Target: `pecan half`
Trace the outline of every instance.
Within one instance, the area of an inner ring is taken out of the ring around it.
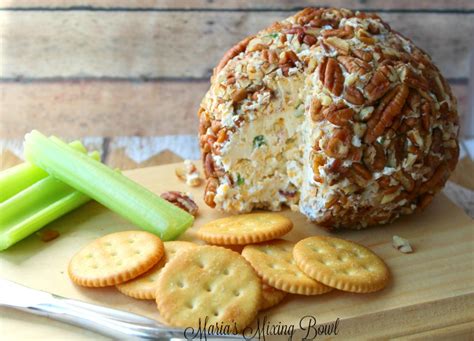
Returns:
[[[380,103],[376,110],[375,114],[368,122],[368,128],[365,138],[365,143],[371,143],[384,132],[385,128],[391,125],[393,120],[401,113],[409,92],[408,87],[404,84],[402,84],[393,89]]]
[[[448,172],[448,167],[447,163],[442,163],[436,170],[432,176],[429,180],[423,183],[420,189],[420,193],[425,193],[436,189],[436,187],[440,185],[441,182],[445,180],[445,178],[449,175]]]
[[[204,156],[204,170],[206,178],[208,178],[214,175],[215,174],[215,170],[214,163],[212,156],[210,153],[209,153]]]
[[[348,107],[342,103],[335,104],[333,103],[328,107],[323,110],[324,115],[328,121],[337,126],[343,126],[347,125],[348,121],[352,119],[353,115],[355,114],[354,110]]]
[[[357,105],[361,105],[365,103],[365,100],[363,94],[354,86],[349,86],[345,88],[344,93],[343,95],[344,99],[353,104]]]
[[[401,74],[401,78],[402,82],[406,83],[408,86],[417,89],[421,89],[425,91],[429,91],[429,86],[428,82],[425,77],[421,74],[419,75],[415,73],[412,69],[412,68],[405,66],[402,70]]]
[[[344,77],[341,69],[338,62],[333,58],[329,58],[325,57],[320,64],[318,72],[319,78],[326,88],[330,91],[337,96],[341,95],[343,89],[344,81]]]
[[[338,56],[337,59],[349,73],[358,73],[362,75],[366,73],[370,70],[370,66],[368,63],[361,59],[349,56]]]
[[[248,44],[254,37],[255,36],[249,36],[238,43],[224,54],[223,58],[221,60],[214,70],[214,75],[215,75],[233,58],[245,50]]]
[[[370,171],[361,163],[353,163],[352,166],[352,168],[356,174],[360,176],[364,179],[366,180],[370,180],[372,179],[372,175]]]
[[[178,207],[184,210],[190,214],[194,216],[196,216],[198,211],[198,207],[196,203],[186,194],[182,192],[174,191],[169,191],[161,194],[160,196],[164,199]]]
[[[377,69],[368,83],[365,87],[366,96],[372,103],[380,98],[389,90],[390,86],[390,82],[381,69]]]
[[[366,62],[369,62],[373,59],[372,54],[366,51],[360,50],[362,49],[351,48],[351,52],[357,57]]]
[[[335,130],[332,136],[325,144],[323,148],[326,154],[331,157],[338,159],[339,158],[344,158],[348,155],[350,148],[351,138],[351,134],[347,128],[340,128]]]

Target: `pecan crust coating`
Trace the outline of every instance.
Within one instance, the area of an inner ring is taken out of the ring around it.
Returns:
[[[442,188],[456,165],[459,153],[458,136],[459,125],[456,101],[448,84],[428,55],[374,14],[334,8],[308,8],[254,35],[246,38],[228,51],[215,69],[211,82],[211,88],[203,100],[198,113],[200,144],[207,183],[204,201],[211,207],[224,208],[215,199],[221,185],[236,189],[235,177],[219,162],[224,147],[250,120],[246,108],[264,98],[277,103],[280,99],[269,78],[294,80],[301,79],[301,92],[305,92],[305,121],[313,135],[306,143],[312,143],[309,159],[303,161],[311,167],[311,194],[298,193],[300,211],[317,223],[332,229],[343,227],[356,229],[390,222],[400,216],[423,210]],[[323,208],[310,209],[315,197],[322,198],[325,193]],[[270,105],[265,102],[258,111],[264,115],[271,114]],[[227,111],[233,120],[225,120]]]

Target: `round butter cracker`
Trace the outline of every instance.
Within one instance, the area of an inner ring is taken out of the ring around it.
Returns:
[[[287,293],[280,290],[274,288],[264,283],[262,283],[262,298],[260,306],[260,311],[265,310],[270,308],[276,305],[282,301],[287,295]]]
[[[373,252],[367,248],[354,242],[326,236],[314,236],[302,240],[295,245],[293,253],[296,263],[308,276],[326,285],[340,290],[358,293],[364,293],[373,292],[382,289],[389,282],[389,271],[385,263]]]
[[[162,257],[164,253],[164,248],[161,239],[151,233],[143,231],[124,231],[106,235],[91,242],[74,255],[69,264],[68,271],[69,275],[73,282],[79,285],[89,287],[101,287],[110,286],[125,282],[142,274],[154,266]]]
[[[316,295],[326,293],[333,289],[322,284],[307,276],[297,267],[292,254],[294,244],[288,241],[282,240],[275,240],[269,242],[252,245],[248,245],[242,250],[242,255],[252,266],[262,279],[262,281],[270,286],[285,292],[303,295]]]
[[[281,214],[266,212],[253,213],[230,216],[212,221],[202,226],[197,232],[197,237],[209,243],[219,245],[243,245],[262,242],[278,238],[289,232],[293,226],[291,220]]]
[[[164,255],[160,261],[151,269],[138,277],[124,283],[116,285],[116,288],[122,293],[128,296],[138,299],[155,299],[156,287],[158,278],[160,275],[164,266],[173,259],[189,248],[196,247],[197,245],[193,243],[184,241],[169,241],[164,243]]]
[[[164,320],[172,326],[183,327],[199,327],[200,320],[202,325],[207,317],[207,325],[228,325],[231,331],[240,331],[253,321],[257,314],[260,304],[262,286],[260,280],[254,270],[239,254],[224,248],[215,246],[198,246],[187,250],[167,264],[158,280],[156,299],[158,309]]]

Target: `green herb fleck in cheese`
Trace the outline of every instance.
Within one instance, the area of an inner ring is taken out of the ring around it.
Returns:
[[[258,135],[253,139],[253,143],[254,149],[257,148],[262,147],[260,146],[265,145],[267,144],[263,135]]]

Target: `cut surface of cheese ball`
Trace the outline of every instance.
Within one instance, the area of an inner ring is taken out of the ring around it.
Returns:
[[[315,222],[333,228],[341,227],[358,228],[391,221],[399,216],[425,208],[444,184],[458,160],[458,117],[455,100],[447,83],[429,57],[410,41],[394,31],[377,16],[343,9],[322,9],[308,8],[244,40],[229,50],[214,71],[210,88],[203,100],[198,114],[200,121],[200,143],[207,182],[204,199],[208,205],[227,212],[240,213],[259,208],[279,210],[285,205],[299,211]]]

